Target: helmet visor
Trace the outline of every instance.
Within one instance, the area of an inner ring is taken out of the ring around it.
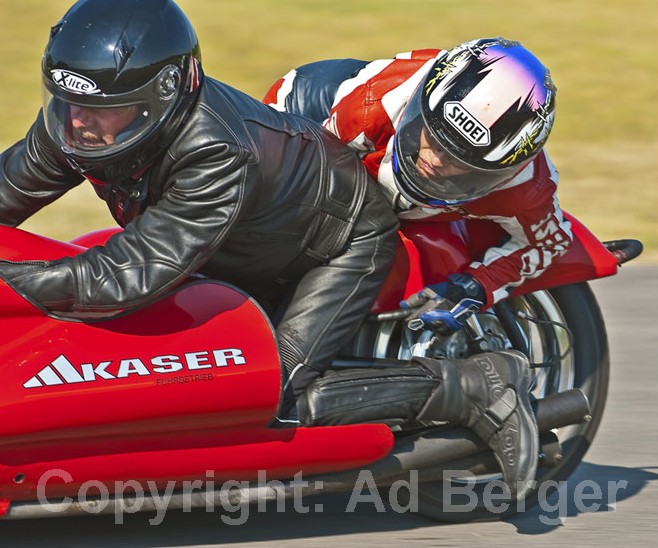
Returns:
[[[113,95],[96,94],[92,95],[72,93],[61,88],[54,79],[44,78],[43,93],[43,109],[45,122],[48,133],[58,146],[66,153],[82,159],[101,160],[121,152],[137,143],[161,124],[175,104],[178,92],[177,87],[178,71],[177,67],[166,67],[156,78],[140,88],[131,92]]]
[[[394,167],[402,192],[415,203],[423,205],[437,205],[463,203],[485,195],[509,180],[520,169],[519,165],[497,170],[484,170],[473,166],[459,159],[451,150],[459,150],[454,142],[450,148],[443,145],[422,113],[421,100],[423,85],[421,84],[411,98],[403,114],[395,136],[395,162]]]

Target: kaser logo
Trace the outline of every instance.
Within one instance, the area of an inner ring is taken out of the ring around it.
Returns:
[[[179,355],[168,354],[152,357],[146,360],[139,358],[125,358],[118,360],[101,361],[97,363],[83,363],[76,367],[64,354],[60,355],[49,364],[23,384],[23,388],[30,389],[48,386],[94,382],[100,380],[109,381],[126,378],[131,375],[144,376],[176,373],[183,370],[195,371],[226,367],[230,365],[239,366],[247,364],[241,349],[229,348],[207,351],[189,352]]]
[[[83,76],[70,71],[59,69],[51,70],[51,75],[53,80],[59,87],[75,93],[86,95],[100,93],[100,90],[95,82]]]
[[[458,102],[453,101],[444,103],[444,117],[465,137],[475,146],[486,146],[490,144],[490,133],[488,128],[486,127],[473,116]]]

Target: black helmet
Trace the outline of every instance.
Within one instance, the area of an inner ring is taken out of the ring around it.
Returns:
[[[182,10],[172,0],[79,0],[53,28],[42,61],[42,71],[44,94],[44,117],[48,133],[61,149],[75,169],[93,182],[124,182],[138,172],[167,147],[189,112],[203,78],[199,45],[194,29]]]
[[[441,53],[412,96],[402,116],[394,138],[393,167],[397,184],[403,196],[418,205],[435,205],[457,204],[483,196],[503,185],[524,167],[544,146],[554,122],[556,89],[547,68],[529,51],[518,43],[500,38],[474,40]],[[428,147],[454,168],[452,174],[441,175],[423,160],[420,147]]]

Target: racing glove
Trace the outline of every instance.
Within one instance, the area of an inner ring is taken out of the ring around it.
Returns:
[[[454,274],[449,276],[448,281],[428,286],[418,293],[401,302],[400,307],[414,309],[408,319],[408,326],[412,329],[419,329],[426,325],[443,325],[450,331],[456,331],[463,328],[468,317],[482,308],[485,301],[485,292],[482,286],[469,274]]]

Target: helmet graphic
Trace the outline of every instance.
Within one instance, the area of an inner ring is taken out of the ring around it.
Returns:
[[[411,97],[396,131],[393,162],[396,180],[402,194],[412,202],[421,205],[441,205],[462,203],[485,195],[505,184],[539,152],[546,142],[554,121],[556,89],[547,68],[530,52],[517,42],[496,38],[471,41],[442,53]]]
[[[198,41],[191,23],[172,0],[79,0],[53,28],[42,61],[42,76],[44,95],[43,113],[47,131],[75,169],[93,182],[125,181],[145,166],[167,147],[189,112],[196,97],[203,77]]]

